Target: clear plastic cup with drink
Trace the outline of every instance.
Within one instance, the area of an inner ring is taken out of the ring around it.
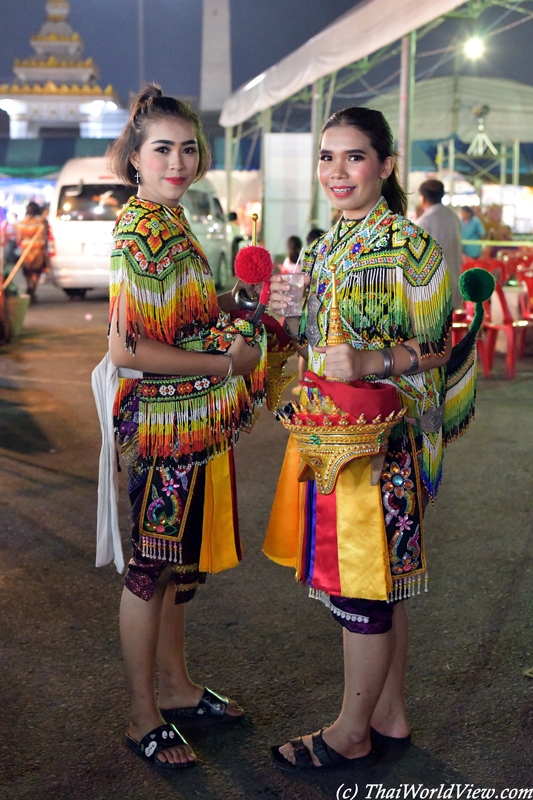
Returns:
[[[301,316],[303,307],[304,287],[304,273],[300,271],[282,274],[282,282],[290,284],[290,289],[284,293],[287,304],[283,312],[284,316],[288,317],[293,316]]]

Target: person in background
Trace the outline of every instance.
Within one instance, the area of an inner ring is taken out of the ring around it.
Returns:
[[[483,239],[485,232],[484,225],[476,215],[471,207],[467,206],[461,208],[460,213],[462,237],[463,240],[470,240]],[[463,252],[466,257],[477,258],[481,255],[482,245],[463,245]]]
[[[459,280],[462,264],[461,227],[459,219],[452,209],[442,204],[442,199],[444,195],[444,185],[440,180],[430,179],[423,182],[419,187],[420,203],[423,209],[423,214],[417,218],[417,224],[441,245],[445,261],[449,269],[453,307],[462,308],[462,298],[459,288]]]
[[[27,292],[30,296],[30,303],[36,302],[36,289],[40,276],[47,268],[47,225],[41,217],[42,211],[38,204],[32,201],[26,206],[26,214],[23,220],[17,224],[17,237],[23,253],[37,233],[37,236],[26,256],[22,266],[27,285]]]
[[[486,208],[482,217],[482,221],[485,228],[485,236],[487,240],[499,242],[511,241],[511,231],[510,227],[504,224],[502,220],[502,207],[493,203],[490,207]],[[491,258],[496,258],[498,252],[501,248],[501,244],[490,248],[489,254]]]
[[[287,241],[287,252],[288,254],[283,263],[279,268],[281,273],[291,273],[295,272],[299,256],[303,246],[301,239],[297,236],[290,236]]]
[[[306,243],[308,247],[317,239],[321,236],[324,235],[325,231],[321,229],[317,228],[312,228],[308,234],[306,239]]]
[[[305,372],[307,371],[307,360],[300,356],[299,355],[298,364],[298,384],[293,387],[292,393],[297,396],[300,394]],[[306,240],[307,247],[314,243],[315,241],[326,233],[324,230],[317,228],[312,228],[307,235]]]

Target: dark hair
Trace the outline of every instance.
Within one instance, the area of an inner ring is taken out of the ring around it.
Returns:
[[[287,241],[288,254],[292,263],[296,263],[302,248],[302,243],[301,239],[297,236],[290,236]]]
[[[441,181],[434,179],[430,179],[423,182],[420,186],[418,190],[422,197],[431,204],[437,204],[441,202],[445,192],[444,185]]]
[[[25,211],[28,216],[38,216],[42,213],[41,208],[36,202],[30,201],[27,205]]]
[[[474,216],[474,212],[472,208],[468,206],[465,206],[461,208],[462,211],[467,213],[469,217],[473,217]]]
[[[203,178],[210,166],[211,160],[211,153],[204,134],[199,116],[188,104],[176,98],[164,95],[159,85],[151,83],[146,85],[136,99],[132,107],[130,119],[119,137],[109,147],[106,154],[110,168],[119,179],[126,184],[136,185],[135,175],[136,171],[130,159],[133,152],[138,151],[145,139],[147,125],[152,121],[168,117],[188,120],[195,128],[199,154],[198,167],[195,180]]]
[[[312,228],[309,232],[306,239],[306,242],[308,246],[310,245],[325,233],[325,231],[321,229],[317,228]]]
[[[394,139],[390,126],[382,113],[376,110],[360,107],[350,107],[335,112],[324,124],[321,131],[321,138],[327,129],[336,126],[351,126],[356,128],[368,137],[381,162],[384,162],[387,157],[395,158]],[[390,208],[394,213],[405,215],[407,207],[407,200],[405,191],[400,185],[396,162],[391,175],[383,181],[382,193]]]

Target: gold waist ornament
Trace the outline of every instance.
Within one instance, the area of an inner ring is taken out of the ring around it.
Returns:
[[[295,439],[300,456],[299,481],[315,480],[318,492],[322,494],[329,494],[334,490],[339,473],[344,466],[354,459],[378,454],[386,450],[388,437],[392,429],[403,417],[408,409],[404,408],[397,413],[393,412],[382,421],[380,415],[368,423],[362,414],[357,420],[356,424],[346,425],[341,424],[311,425],[300,422],[294,424],[294,416],[291,421],[279,415],[278,418]]]

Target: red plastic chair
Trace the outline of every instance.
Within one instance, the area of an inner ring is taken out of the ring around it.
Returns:
[[[456,344],[464,338],[468,330],[469,324],[467,321],[465,309],[457,309],[453,311],[452,324],[452,346],[456,346]]]
[[[519,298],[522,317],[529,321],[533,321],[533,271],[526,272],[522,272],[518,275],[526,294],[522,294]]]
[[[467,258],[462,265],[462,273],[472,268],[480,268],[489,271],[495,278],[503,283],[507,280],[507,268],[505,262],[492,258],[486,257],[488,258],[479,258],[475,259],[471,258]]]
[[[493,366],[497,335],[499,331],[504,331],[507,338],[506,367],[506,378],[511,379],[515,378],[516,366],[516,357],[517,341],[520,340],[520,351],[523,352],[526,330],[530,323],[527,319],[513,320],[501,285],[497,281],[495,291],[499,298],[503,313],[503,323],[493,323],[490,318],[490,310],[488,301],[485,305],[486,315],[483,327],[486,334],[487,357],[489,374]]]

